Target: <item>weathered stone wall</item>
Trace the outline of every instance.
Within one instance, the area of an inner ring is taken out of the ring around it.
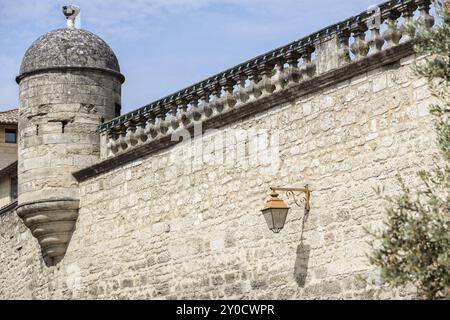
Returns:
[[[373,187],[384,186],[390,195],[398,190],[395,175],[399,171],[413,187],[417,182],[414,172],[431,164],[436,152],[432,122],[427,109],[431,99],[425,83],[413,76],[409,65],[413,56],[389,66],[378,69],[227,126],[205,138],[206,154],[213,154],[211,140],[227,134],[260,132],[260,142],[256,148],[253,140],[237,142],[235,147],[225,151],[227,163],[192,163],[186,159],[180,163],[175,156],[185,150],[182,145],[161,151],[81,183],[80,188],[81,201],[77,226],[64,260],[55,267],[47,267],[42,260],[37,242],[13,212],[0,216],[0,298],[255,298],[259,299],[374,298],[411,297],[411,292],[380,289],[378,272],[369,265],[366,256],[369,248],[364,227],[373,228],[380,226],[383,215],[383,202],[374,194]],[[301,241],[303,210],[297,209],[290,198],[291,210],[284,230],[278,235],[269,231],[260,210],[271,186],[302,186],[306,183],[313,189],[310,215],[305,225],[302,246]],[[236,146],[248,146],[245,154],[232,150],[244,150]],[[265,143],[272,139],[268,153]],[[268,154],[277,162],[266,161]]]
[[[11,203],[10,188],[10,177],[8,176],[2,176],[4,177],[0,177],[0,208],[1,208]]]
[[[12,129],[17,130],[17,125],[0,125],[0,169],[4,168],[12,163],[17,160],[17,144],[13,144],[5,143],[5,129]]]
[[[96,130],[102,119],[109,120],[115,116],[115,105],[120,103],[120,89],[121,83],[110,76],[88,72],[77,71],[65,72],[56,71],[43,74],[38,74],[26,77],[20,83],[20,119],[19,130],[20,134],[19,163],[19,202],[23,203],[27,202],[40,201],[51,198],[78,198],[78,183],[69,173],[79,169],[91,165],[99,160],[99,137]]]

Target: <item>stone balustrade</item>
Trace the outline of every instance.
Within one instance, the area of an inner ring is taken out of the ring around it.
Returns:
[[[177,130],[184,128],[188,129],[198,122],[203,122],[234,110],[245,108],[248,104],[293,87],[307,80],[329,71],[361,60],[414,39],[415,35],[414,29],[407,26],[413,21],[420,20],[431,28],[434,24],[434,19],[430,14],[431,0],[398,0],[386,2],[363,13],[319,31],[311,35],[257,57],[196,84],[113,120],[100,126],[102,141],[107,146],[102,158],[110,158],[144,144],[148,144],[170,135]]]

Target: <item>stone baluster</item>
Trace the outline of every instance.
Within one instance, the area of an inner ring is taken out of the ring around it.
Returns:
[[[158,119],[157,126],[157,131],[160,133],[158,134],[162,136],[166,135],[169,129],[169,126],[167,118],[168,109],[166,105],[164,104],[163,104],[158,108],[157,119]]]
[[[236,102],[235,108],[245,105],[249,98],[249,96],[246,89],[246,81],[247,77],[245,73],[241,72],[235,76],[234,79],[237,83],[236,90],[234,95]]]
[[[191,124],[192,120],[191,115],[188,111],[188,108],[187,104],[188,104],[187,100],[184,98],[180,98],[178,99],[177,100],[177,105],[179,106],[180,112],[179,116],[184,127],[188,127]]]
[[[401,40],[402,34],[397,25],[397,20],[400,16],[399,12],[395,10],[391,10],[388,14],[387,19],[387,26],[388,28],[383,34],[384,39],[387,41],[389,48],[391,48],[397,46]]]
[[[266,62],[263,62],[258,65],[258,69],[260,73],[261,77],[261,79],[259,83],[258,82],[258,86],[262,94],[261,94],[260,98],[262,98],[268,96],[274,92],[275,88],[271,80],[273,68],[273,64],[270,64]]]
[[[297,51],[291,51],[286,54],[286,57],[288,65],[288,66],[285,70],[285,71],[283,75],[286,86],[289,88],[293,86],[298,83],[301,79],[301,72],[298,66],[300,57],[301,57],[300,53]]]
[[[435,20],[429,13],[430,11],[431,1],[429,0],[419,0],[418,2],[417,0],[418,7],[420,14],[418,21],[426,27],[429,28],[433,27]]]
[[[136,121],[136,129],[134,133],[136,138],[138,141],[138,143],[143,143],[147,141],[148,137],[145,133],[145,127],[146,119],[144,116],[140,116]]]
[[[115,152],[113,150],[113,141],[112,136],[110,131],[108,131],[106,137],[106,158],[111,157]]]
[[[236,85],[236,81],[230,78],[225,78],[225,77],[220,80],[220,84],[221,84],[224,90],[223,103],[223,108],[222,112],[226,112],[230,110],[234,107],[236,103],[236,99],[235,99],[233,94],[234,88],[235,83]]]
[[[282,91],[285,85],[285,79],[284,74],[285,70],[284,69],[284,65],[286,62],[285,58],[281,57],[280,57],[276,60],[275,65],[275,71],[271,79],[272,84],[274,85],[274,92],[277,92]]]
[[[161,129],[160,124],[161,120],[161,116],[159,113],[159,108],[154,110],[154,122],[152,130],[150,132],[152,136],[152,139],[155,140],[159,139],[161,136]]]
[[[195,91],[187,96],[187,98],[191,107],[190,110],[189,115],[190,113],[190,117],[194,122],[198,122],[202,121],[202,112],[199,107],[199,97],[197,93]]]
[[[312,60],[312,54],[315,50],[312,44],[305,46],[302,51],[301,56],[303,62],[300,70],[301,70],[303,78],[304,79],[312,78],[315,75],[316,71],[316,66],[314,62]]]
[[[147,137],[147,140],[150,140],[149,129],[149,127],[151,123],[150,119],[152,116],[151,112],[148,109],[144,112],[146,113],[141,114],[143,129],[144,129],[144,133]]]
[[[201,99],[199,103],[199,109],[203,118],[199,121],[204,121],[210,117],[213,113],[213,112],[209,104],[210,104],[210,100],[211,92],[209,89],[205,88],[200,88],[198,91],[198,95],[199,95]]]
[[[155,112],[153,109],[149,111],[145,128],[145,132],[150,139],[153,140],[157,137],[158,133],[156,126],[156,117]]]
[[[133,120],[129,120],[129,121],[125,123],[126,131],[125,141],[129,147],[135,146],[138,142],[138,141],[135,136],[135,132],[136,128],[135,122]]]
[[[180,119],[178,116],[178,110],[179,110],[177,105],[175,102],[171,102],[168,104],[168,108],[170,111],[170,131],[172,132],[177,130],[180,126]]]
[[[356,61],[362,59],[366,57],[369,51],[369,46],[365,39],[366,32],[368,28],[367,27],[366,23],[359,21],[352,27],[352,30],[353,36],[355,40],[351,46],[351,51],[355,57]]]
[[[417,9],[417,6],[413,3],[406,3],[398,8],[404,20],[401,27],[399,29],[402,34],[402,41],[404,42],[412,40],[415,36],[415,28],[413,19],[415,10]]]
[[[372,20],[368,22],[368,28],[371,32],[369,42],[368,40],[369,47],[369,51],[367,51],[371,54],[375,54],[380,52],[385,42],[385,41],[384,37],[380,34],[380,30],[382,21],[377,21],[377,19],[381,19],[381,15],[373,17],[372,16]]]
[[[208,88],[212,95],[209,105],[210,108],[212,112],[211,117],[214,117],[221,113],[223,109],[223,101],[221,97],[221,86],[217,83],[215,83]]]
[[[250,84],[247,88],[247,93],[249,96],[248,102],[251,102],[256,100],[260,97],[262,93],[258,85],[260,81],[260,76],[259,71],[256,66],[246,71],[246,73],[250,80]]]
[[[107,137],[108,141],[107,146],[107,157],[112,156],[118,152],[119,151],[118,146],[117,139],[117,135],[115,131],[113,130],[109,130],[107,133]]]
[[[339,32],[337,36],[338,46],[338,65],[341,66],[345,65],[351,62],[350,53],[349,41],[351,33],[349,29],[345,27],[339,31]]]
[[[124,125],[120,125],[118,132],[118,137],[117,141],[119,150],[125,150],[128,148],[128,144],[126,140],[127,129]]]

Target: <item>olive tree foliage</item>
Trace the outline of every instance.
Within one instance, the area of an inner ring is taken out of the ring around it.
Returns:
[[[431,299],[450,299],[450,122],[449,118],[450,104],[449,84],[450,80],[450,17],[448,9],[442,1],[435,1],[437,24],[434,28],[429,28],[418,22],[409,26],[411,32],[415,32],[417,39],[415,46],[416,53],[426,57],[413,65],[413,70],[418,77],[425,79],[436,102],[430,106],[430,112],[433,117],[440,154],[431,170],[418,172],[422,184],[417,188],[411,189],[399,175],[399,181],[401,188],[400,194],[392,197],[382,196],[387,202],[384,229],[375,234],[375,240],[372,244],[374,248],[369,257],[372,264],[380,268],[383,282],[393,287],[403,286],[410,284],[416,287],[420,298]],[[378,188],[379,195],[384,192]]]

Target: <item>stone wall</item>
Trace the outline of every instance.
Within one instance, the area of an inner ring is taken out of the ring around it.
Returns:
[[[20,115],[19,130],[20,134],[19,163],[19,202],[24,203],[45,200],[51,198],[78,198],[78,184],[70,173],[74,171],[96,163],[99,159],[99,137],[95,130],[102,121],[112,119],[115,115],[115,105],[120,103],[120,82],[109,76],[87,71],[79,71],[65,72],[54,71],[44,74],[35,74],[22,79],[20,83]]]
[[[0,169],[4,168],[12,163],[17,160],[17,144],[10,144],[5,143],[5,129],[12,129],[17,130],[17,125],[0,125]]]
[[[4,168],[0,172],[0,214],[6,211],[11,209],[11,206],[14,207],[14,202],[18,199],[14,198],[17,196],[17,185],[15,185],[17,182],[17,161]]]
[[[0,177],[0,208],[1,208],[11,203],[10,186],[10,177],[8,176],[2,176],[4,177]]]
[[[229,298],[282,299],[375,298],[410,297],[414,294],[407,290],[394,291],[381,288],[378,272],[369,265],[366,256],[369,249],[365,227],[372,229],[380,226],[383,215],[383,203],[373,191],[373,187],[384,186],[388,195],[398,191],[395,176],[399,171],[413,188],[418,183],[414,172],[431,165],[435,154],[434,131],[428,111],[431,98],[424,81],[415,79],[410,69],[412,56],[395,63],[363,74],[226,126],[205,136],[203,154],[210,155],[201,161],[195,155],[179,160],[182,152],[195,149],[179,144],[80,183],[80,210],[76,228],[64,259],[56,267],[47,267],[41,257],[38,244],[13,211],[0,217],[0,298]],[[269,231],[260,212],[271,186],[302,186],[307,183],[312,189],[311,212],[304,226],[303,245],[301,240],[303,211],[287,199],[292,208],[284,229],[278,235]],[[212,148],[223,137],[237,141],[224,151]],[[246,139],[246,135],[256,134],[259,138]],[[201,140],[197,138],[193,143],[198,147]]]

